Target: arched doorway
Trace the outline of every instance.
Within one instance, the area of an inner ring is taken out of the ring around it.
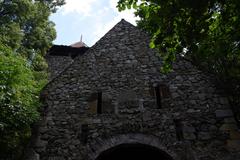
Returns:
[[[117,146],[111,148],[107,150],[102,152],[96,159],[97,160],[173,160],[173,158],[166,153],[155,147],[148,145],[136,143],[132,144],[121,144]]]

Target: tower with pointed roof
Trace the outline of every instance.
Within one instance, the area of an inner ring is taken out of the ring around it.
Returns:
[[[80,41],[72,44],[69,46],[76,48],[87,47],[87,46],[82,40],[82,34],[80,40]]]
[[[41,95],[43,102],[42,118],[38,125],[30,150],[31,159],[50,160],[92,160],[125,159],[188,160],[235,160],[240,159],[239,150],[240,142],[239,133],[228,100],[214,85],[214,77],[199,70],[193,65],[182,57],[178,56],[173,65],[173,71],[167,74],[160,73],[162,62],[156,50],[148,48],[150,40],[148,34],[122,19],[94,45],[84,52],[76,55],[72,63],[65,68],[52,80],[46,85]]]
[[[48,64],[48,69],[50,80],[54,78],[59,74],[68,66],[74,61],[74,59],[76,56],[84,54],[89,48],[82,40],[82,35],[80,41],[73,44],[69,46],[60,45],[56,45],[52,46],[45,57],[46,60]]]

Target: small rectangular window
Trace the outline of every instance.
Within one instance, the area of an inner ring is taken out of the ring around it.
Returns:
[[[174,119],[174,121],[176,133],[177,140],[179,141],[183,140],[183,126],[181,120],[178,119]]]
[[[158,108],[162,108],[161,100],[161,96],[160,92],[161,94],[159,86],[157,86],[156,85],[155,90],[156,101]]]
[[[102,114],[102,92],[98,92],[98,96],[97,107],[97,112],[98,114]]]
[[[89,96],[88,101],[88,113],[91,114],[97,114],[108,113],[106,114],[110,113],[114,113],[114,105],[112,103],[111,95],[110,97],[108,94],[101,92],[96,92],[98,93],[94,93]]]
[[[149,88],[149,94],[151,97],[155,97],[155,87],[151,86]]]
[[[149,88],[149,92],[150,96],[155,97],[157,106],[159,109],[163,107],[163,106],[167,106],[168,100],[169,97],[170,99],[170,94],[169,87],[166,85],[164,84],[160,84],[155,87],[151,87]]]
[[[81,129],[81,138],[80,138],[82,143],[85,144],[87,143],[88,131],[89,131],[88,126],[87,124],[82,124]]]
[[[92,114],[96,114],[97,112],[98,97],[98,94],[97,93],[93,93],[93,95],[92,93],[88,99],[88,106],[89,108],[88,113]]]
[[[162,98],[169,98],[170,97],[170,93],[169,88],[167,85],[161,84],[159,86],[160,94]]]

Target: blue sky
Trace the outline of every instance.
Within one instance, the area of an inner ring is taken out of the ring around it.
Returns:
[[[116,7],[118,0],[65,0],[66,4],[57,11],[58,12],[54,14],[49,18],[57,25],[55,26],[57,33],[57,37],[53,44],[64,45],[70,45],[76,42],[80,41],[81,34],[83,36],[83,40],[88,46],[92,46],[98,40],[109,30],[118,22],[123,18],[131,23],[135,25],[136,17],[134,17],[133,10],[129,10],[122,12],[118,12]]]

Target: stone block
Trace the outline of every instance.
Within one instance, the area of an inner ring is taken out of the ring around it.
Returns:
[[[184,139],[187,140],[195,140],[196,138],[195,134],[194,133],[184,132],[183,135]]]
[[[238,131],[230,131],[230,139],[235,140],[240,140],[240,132]]]
[[[48,128],[44,126],[45,127],[39,127],[39,133],[43,134],[44,133],[48,131]]]
[[[172,93],[172,97],[173,99],[181,96],[179,94],[175,92],[176,93]]]
[[[36,142],[35,147],[39,148],[43,148],[47,146],[46,145],[49,143],[47,141],[41,140],[39,137]]]
[[[202,111],[200,110],[194,109],[190,108],[192,109],[189,109],[188,108],[187,113],[198,113]]]
[[[183,126],[183,132],[185,132],[192,133],[196,131],[194,127],[188,126]]]
[[[225,109],[227,110],[216,110],[215,113],[217,118],[233,117],[231,116],[233,116],[233,112],[229,109]]]
[[[224,105],[227,105],[228,103],[228,99],[224,97],[223,96],[220,100],[220,103]]]
[[[196,100],[190,100],[190,102],[189,100],[190,104],[195,105],[197,104]]]
[[[198,134],[198,138],[201,140],[207,140],[211,139],[211,135],[207,132],[199,132]]]
[[[206,97],[207,96],[203,93],[199,94],[198,96],[201,101],[205,99]]]
[[[220,130],[224,131],[237,130],[238,128],[236,124],[223,124],[220,128]]]
[[[38,154],[32,149],[28,149],[27,151],[26,149],[26,154],[24,159],[27,160],[40,160],[40,158],[39,154]]]
[[[147,112],[147,111],[143,113],[143,121],[145,121],[145,122],[152,119],[151,114],[151,112]]]
[[[47,160],[62,160],[66,159],[61,156],[51,156],[50,158],[49,156]]]
[[[236,120],[232,117],[228,118],[224,118],[224,122],[227,123],[236,123]]]
[[[118,99],[119,102],[123,102],[136,100],[137,97],[135,91],[131,90],[127,90],[123,91],[119,94]]]
[[[240,151],[240,140],[227,140],[227,149],[231,150],[232,151]]]
[[[41,152],[45,152],[46,147],[48,143],[47,141],[39,140],[38,139],[35,145],[34,146],[34,150],[35,148],[36,152],[41,153]]]
[[[211,132],[215,132],[219,129],[214,125],[210,125],[209,127],[209,131]]]

